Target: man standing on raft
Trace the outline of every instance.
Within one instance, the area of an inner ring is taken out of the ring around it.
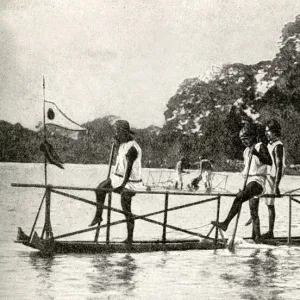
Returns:
[[[89,226],[93,226],[102,222],[102,215],[105,198],[107,191],[102,191],[101,189],[106,189],[113,188],[113,192],[121,194],[121,203],[127,223],[127,230],[128,236],[124,243],[133,243],[134,220],[131,211],[131,203],[132,197],[136,194],[131,190],[141,189],[145,189],[142,183],[141,174],[142,173],[141,164],[142,150],[132,136],[134,133],[130,130],[130,126],[128,122],[124,120],[117,120],[114,125],[115,138],[119,145],[115,168],[113,173],[110,177],[99,184],[96,191],[97,207],[95,217]]]
[[[267,171],[267,165],[272,165],[272,160],[265,144],[257,143],[257,133],[254,124],[247,123],[241,130],[239,135],[242,142],[246,147],[243,154],[244,158],[245,167],[242,173],[245,178],[248,179],[247,184],[243,190],[238,193],[226,218],[223,222],[212,221],[211,223],[224,231],[226,231],[231,220],[237,215],[244,201],[250,200],[250,211],[253,222],[253,240],[260,241],[260,223],[258,213],[259,198],[256,198],[263,193]],[[247,175],[247,170],[249,170]]]
[[[181,157],[181,159],[177,162],[175,170],[175,183],[174,188],[182,190],[183,186],[183,182],[182,175],[184,173],[189,173],[185,171],[184,172],[183,166],[186,160],[185,161],[185,157]]]
[[[204,184],[206,192],[207,193],[211,193],[212,187],[212,174],[213,166],[211,161],[202,156],[200,156],[200,172],[202,176],[202,180]]]
[[[269,142],[267,147],[271,156],[272,162],[272,166],[268,168],[267,186],[269,185],[270,189],[270,193],[276,196],[280,196],[279,185],[284,172],[285,162],[285,150],[283,144],[280,140],[281,134],[281,127],[278,121],[274,119],[267,122],[265,131],[267,138]],[[274,232],[273,234],[275,219],[275,208],[274,204],[275,200],[275,197],[270,198],[266,198],[266,205],[268,206],[269,218],[269,231],[261,236],[265,239],[274,238]]]

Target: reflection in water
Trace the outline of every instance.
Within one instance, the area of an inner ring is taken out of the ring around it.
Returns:
[[[266,251],[262,253],[260,249],[256,249],[249,260],[244,263],[249,266],[250,270],[249,279],[244,281],[244,286],[247,288],[254,288],[260,295],[269,294],[267,296],[274,300],[281,299],[280,295],[285,291],[277,287],[274,281],[276,279],[278,272],[278,261],[275,255],[273,253],[271,248]],[[243,299],[251,299],[254,297],[250,290],[249,292],[243,295]]]
[[[272,253],[273,249],[269,249],[266,251],[259,249],[255,249],[253,253],[251,253],[250,257],[240,261],[240,268],[244,270],[240,277],[237,270],[237,276],[225,274],[221,276],[223,280],[225,280],[232,284],[233,283],[242,286],[240,295],[241,299],[257,299],[255,298],[258,294],[263,298],[275,300],[283,299],[280,294],[284,293],[284,289],[280,288],[276,282],[277,276],[280,272],[278,268],[278,261],[277,257]]]
[[[246,262],[245,260],[245,264],[249,266],[250,270],[250,273],[248,278],[246,278],[244,282],[243,282],[246,287],[256,287],[261,286],[262,282],[264,279],[265,278],[261,278],[260,274],[261,272],[261,268],[263,264],[263,262],[259,256],[260,252],[260,249],[256,249],[250,256],[250,260],[249,258]]]
[[[164,268],[169,260],[168,254],[167,250],[166,252],[164,252],[162,256],[160,261],[158,261],[158,263],[156,265],[157,268]]]
[[[31,266],[32,265],[39,273],[41,278],[45,278],[46,279],[50,277],[52,266],[53,266],[54,258],[53,256],[45,256],[43,255],[39,252],[33,252],[29,254]]]
[[[122,293],[126,295],[131,293],[131,291],[135,289],[135,283],[133,279],[136,271],[137,267],[136,263],[133,257],[129,254],[125,254],[124,256],[118,257],[110,255],[103,255],[95,257],[92,262],[93,266],[92,274],[87,274],[91,282],[91,289],[93,293],[97,293],[101,292],[114,290],[118,291],[122,290]]]
[[[38,273],[37,280],[38,278],[38,282],[37,286],[38,288],[36,291],[38,296],[44,297],[44,299],[54,299],[48,295],[46,298],[45,291],[51,292],[49,291],[53,290],[53,281],[51,278],[52,269],[54,261],[54,257],[50,256],[44,256],[39,252],[32,252],[29,256],[30,260],[30,263],[37,272]]]
[[[123,299],[163,299],[167,300],[182,299],[299,299],[300,263],[300,247],[277,247],[272,249],[256,246],[261,250],[238,249],[236,255],[231,255],[225,250],[218,250],[215,254],[211,251],[160,252],[141,254],[80,254],[56,255],[52,257],[44,257],[28,248],[13,243],[16,237],[16,227],[21,225],[25,228],[30,229],[42,196],[40,192],[27,188],[18,189],[10,187],[11,182],[24,182],[24,177],[29,182],[40,183],[43,173],[43,164],[13,164],[7,165],[1,164],[0,173],[0,197],[0,207],[2,214],[0,221],[1,232],[0,259],[0,299],[13,300],[17,299],[28,300],[34,299],[41,300]],[[86,165],[69,165],[63,173],[50,172],[49,182],[64,185],[95,186],[99,180],[98,174],[104,178],[107,171],[105,166],[101,169]],[[52,226],[60,228],[65,212],[69,211],[73,224],[66,218],[66,227],[82,228],[82,224],[89,221],[88,211],[82,213],[81,206],[74,211],[71,202],[57,199],[59,204],[53,202]],[[150,209],[159,197],[146,197],[135,204],[137,209]],[[192,210],[181,216],[180,222],[191,229],[195,224],[194,211]],[[285,177],[287,190],[299,186],[299,177]],[[206,218],[215,211],[215,206],[207,206],[208,210],[197,211],[197,219]],[[149,227],[140,224],[140,238],[149,239]],[[236,189],[239,178],[233,174],[229,176],[229,188]],[[287,226],[287,220],[282,216],[282,222],[277,222],[278,231],[283,233]],[[286,201],[278,201],[278,211],[287,211],[288,205]],[[175,196],[173,206],[185,204],[180,197]],[[222,209],[226,211],[231,202],[226,200]],[[42,229],[42,218],[37,226]],[[295,206],[295,215],[299,212]],[[26,203],[21,208],[19,203]],[[79,180],[74,183],[74,178]]]

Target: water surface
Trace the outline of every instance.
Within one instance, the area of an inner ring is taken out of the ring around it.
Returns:
[[[1,211],[0,260],[0,299],[169,299],[299,299],[300,265],[300,248],[287,246],[275,247],[243,243],[241,236],[250,236],[251,228],[243,226],[249,215],[248,203],[244,204],[238,228],[236,252],[232,254],[227,249],[215,251],[201,251],[197,250],[132,254],[77,254],[55,255],[51,257],[44,257],[34,250],[15,243],[18,225],[22,227],[25,232],[29,234],[41,200],[44,193],[43,189],[23,188],[14,188],[10,186],[11,182],[32,183],[43,183],[43,164],[15,164],[0,164],[0,207]],[[53,194],[52,199],[51,221],[54,235],[86,228],[94,215],[94,207]],[[106,176],[108,166],[86,165],[66,165],[66,170],[61,170],[50,165],[48,179],[51,184],[94,187]],[[209,222],[215,218],[216,204],[209,203],[168,214],[168,223],[206,234],[210,228]],[[137,214],[144,214],[150,211],[164,209],[164,195],[140,195],[133,201],[133,211]],[[284,198],[276,201],[277,216],[276,223],[276,235],[286,236],[288,227],[288,201]],[[140,220],[136,222],[135,239],[154,239],[161,238],[162,228]],[[242,185],[242,179],[239,174],[231,173],[228,178],[226,189],[235,193]],[[300,187],[299,177],[287,176],[282,181],[282,192]],[[170,207],[198,200],[198,197],[174,196],[169,199]],[[125,224],[121,224],[112,229],[111,235],[113,240],[119,241],[126,238]],[[299,205],[293,203],[293,235],[299,235]],[[262,202],[260,206],[261,225],[262,233],[267,230],[268,222],[266,205]],[[233,199],[222,197],[221,208],[221,219],[226,215]],[[170,230],[166,233],[168,238],[191,238]],[[70,238],[70,239],[93,240],[93,232]],[[95,199],[94,194],[90,192],[75,192],[91,201]],[[44,208],[35,230],[41,232],[43,225]],[[118,196],[113,198],[113,206],[121,209]],[[226,233],[227,238],[232,235],[234,221]],[[122,219],[120,215],[112,214],[113,220]],[[162,221],[163,216],[158,215],[152,219]],[[105,230],[99,234],[101,239],[105,239]],[[148,177],[148,170],[145,170],[145,181]],[[190,178],[185,177],[186,184]]]

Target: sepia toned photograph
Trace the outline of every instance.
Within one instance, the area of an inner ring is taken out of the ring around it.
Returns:
[[[185,300],[194,299],[223,300],[299,300],[300,263],[300,207],[300,2],[289,0],[62,0],[2,0],[0,4],[1,39],[0,60],[0,229],[0,299],[11,300],[113,300]]]

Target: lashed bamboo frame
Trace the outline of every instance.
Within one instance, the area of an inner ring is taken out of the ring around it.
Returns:
[[[217,201],[217,207],[216,220],[219,221],[220,209],[220,201],[222,196],[229,197],[233,197],[237,194],[226,193],[226,194],[215,193],[207,194],[193,192],[177,191],[133,191],[137,194],[148,194],[165,195],[165,204],[164,209],[146,214],[142,215],[131,214],[134,220],[140,219],[163,227],[162,238],[160,242],[164,243],[169,242],[166,238],[166,229],[168,228],[191,235],[211,240],[213,240],[215,244],[225,241],[221,231],[215,228],[215,237],[213,238],[209,236],[213,229],[206,235],[195,232],[175,226],[167,224],[168,212],[206,203],[208,202]],[[60,186],[37,184],[30,184],[12,183],[12,187],[26,187],[45,188],[46,190],[43,200],[46,197],[45,214],[45,222],[42,234],[42,239],[45,232],[46,236],[46,240],[51,239],[55,240],[87,232],[96,230],[95,240],[96,244],[98,242],[97,231],[99,232],[100,228],[107,228],[106,235],[106,244],[110,244],[110,227],[116,225],[126,222],[126,219],[113,222],[111,222],[110,217],[111,211],[117,212],[124,215],[126,213],[119,209],[113,208],[111,205],[112,189],[101,189],[108,192],[108,206],[104,205],[103,208],[107,210],[108,214],[107,219],[107,224],[80,230],[56,236],[53,235],[50,217],[51,193],[57,194],[76,200],[92,205],[96,206],[96,202],[74,195],[60,191],[59,190],[97,191],[95,188]],[[170,195],[182,195],[203,196],[207,196],[210,198],[170,208],[168,206]],[[292,200],[300,205],[300,201],[294,197],[300,197],[300,194],[289,194],[287,193],[281,197],[288,196],[289,200],[289,215],[288,230],[287,243],[289,246],[292,242],[291,230],[292,224]],[[164,219],[162,223],[148,218],[159,214],[164,214]],[[31,233],[35,230],[34,229],[43,201],[42,202],[32,228]],[[269,194],[262,196],[262,198],[273,197],[275,196]],[[222,236],[222,240],[218,239],[219,232]],[[147,243],[152,241],[138,241]]]

